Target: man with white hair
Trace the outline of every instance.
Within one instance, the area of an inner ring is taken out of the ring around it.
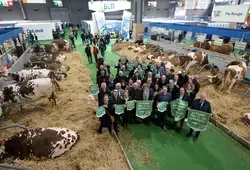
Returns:
[[[114,81],[116,83],[114,84],[121,83],[123,81],[127,81],[127,79],[125,75],[124,77],[124,73],[121,71],[120,70]]]
[[[137,80],[136,82],[138,86],[139,89],[141,89],[141,80]]]
[[[200,99],[198,99],[194,100],[190,107],[189,109],[188,107],[188,110],[191,109],[197,110],[211,114],[212,114],[211,107],[211,105],[209,101],[207,101],[207,93],[204,91],[200,93]],[[194,143],[195,142],[197,141],[200,134],[200,131],[197,131],[193,139]],[[186,137],[188,137],[192,136],[192,134],[194,130],[191,127],[190,130],[186,135]]]
[[[125,91],[121,88],[121,83],[117,83],[115,86],[115,89],[119,90],[118,91],[118,96],[119,96],[123,99]]]

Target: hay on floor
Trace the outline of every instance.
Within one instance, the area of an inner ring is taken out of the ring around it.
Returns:
[[[91,83],[89,71],[87,69],[82,63],[80,53],[74,52],[69,54],[65,54],[67,57],[65,63],[69,65],[71,69],[68,73],[67,79],[59,82],[59,83],[63,91],[57,92],[57,106],[53,108],[47,99],[42,99],[37,102],[38,105],[46,108],[46,111],[35,110],[33,107],[25,106],[25,113],[19,113],[15,108],[1,125],[2,126],[17,123],[23,125],[28,125],[29,128],[44,127],[65,127],[79,132],[80,136],[80,140],[67,152],[60,157],[55,159],[34,161],[35,160],[24,160],[17,164],[20,166],[30,168],[37,170],[109,170],[116,169],[123,170],[128,169],[123,155],[116,140],[109,135],[105,129],[102,135],[97,134],[97,129],[99,125],[98,119],[95,115],[94,112],[97,106],[96,101],[89,99],[89,95],[88,88]],[[10,137],[12,135],[16,132],[21,131],[18,129],[10,129],[6,131],[1,131],[0,138]],[[4,162],[10,163],[9,159]]]

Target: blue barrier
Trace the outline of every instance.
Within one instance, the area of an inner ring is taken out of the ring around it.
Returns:
[[[12,39],[12,38],[17,36],[21,33],[23,33],[23,28],[2,28],[4,29],[0,29],[0,44],[2,44],[7,40]]]
[[[250,40],[250,30],[235,29],[225,28],[220,28],[201,26],[192,25],[184,24],[186,25],[181,24],[163,23],[150,23],[150,27],[158,27],[168,29],[180,30],[185,31],[197,33],[201,33],[206,34],[215,35],[228,37],[239,38],[243,38],[247,40]]]

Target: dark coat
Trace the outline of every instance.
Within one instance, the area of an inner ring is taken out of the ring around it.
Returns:
[[[193,101],[190,108],[193,109],[209,113],[211,114],[212,113],[211,106],[210,102],[209,102],[205,100],[203,105],[201,106],[203,107],[200,107],[201,103],[200,99],[197,99]]]
[[[189,93],[186,94],[189,96],[189,105],[191,105],[193,101],[194,101],[196,97],[196,93],[193,91]]]
[[[108,86],[108,78],[105,74],[105,76],[100,75],[99,77],[98,75],[97,82],[97,83],[100,88],[102,82],[105,82]]]
[[[134,89],[133,86],[130,90],[129,88],[129,96],[130,96],[132,100],[142,100],[142,96],[141,89]]]
[[[192,81],[194,85],[194,89],[195,93],[198,93],[200,89],[200,85],[197,79],[193,79],[193,81]]]
[[[99,90],[98,97],[98,106],[102,106],[103,104],[104,95],[110,95],[110,93],[108,89],[108,87],[105,92],[100,88]]]
[[[170,91],[170,87],[168,84],[168,88],[167,86],[168,90],[168,92],[171,93],[172,95],[172,99],[175,100],[178,93],[179,93],[179,89],[175,84],[174,87],[171,92]]]
[[[181,75],[180,74],[177,82],[177,84],[179,87],[183,87],[185,83],[187,83],[189,78],[186,74],[184,77]]]
[[[121,83],[123,81],[127,82],[127,78],[124,76],[120,76],[118,75],[114,80],[115,85],[117,83]]]
[[[190,100],[188,95],[185,93],[182,99],[183,100],[189,103]],[[179,92],[176,96],[176,99],[179,99],[180,98],[180,94]]]
[[[85,54],[86,52],[87,56],[91,56],[91,48],[90,47],[86,47],[85,50]]]
[[[168,82],[166,78],[164,82],[163,83],[161,79],[159,79],[157,83],[159,86],[159,88],[162,88],[163,86],[167,86]]]

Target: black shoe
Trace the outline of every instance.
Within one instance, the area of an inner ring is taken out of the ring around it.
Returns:
[[[188,137],[192,136],[192,132],[191,134],[190,132],[186,134],[186,137]]]
[[[97,132],[99,134],[101,134],[103,132],[98,129]]]
[[[196,135],[193,139],[193,142],[197,142],[198,138]]]

